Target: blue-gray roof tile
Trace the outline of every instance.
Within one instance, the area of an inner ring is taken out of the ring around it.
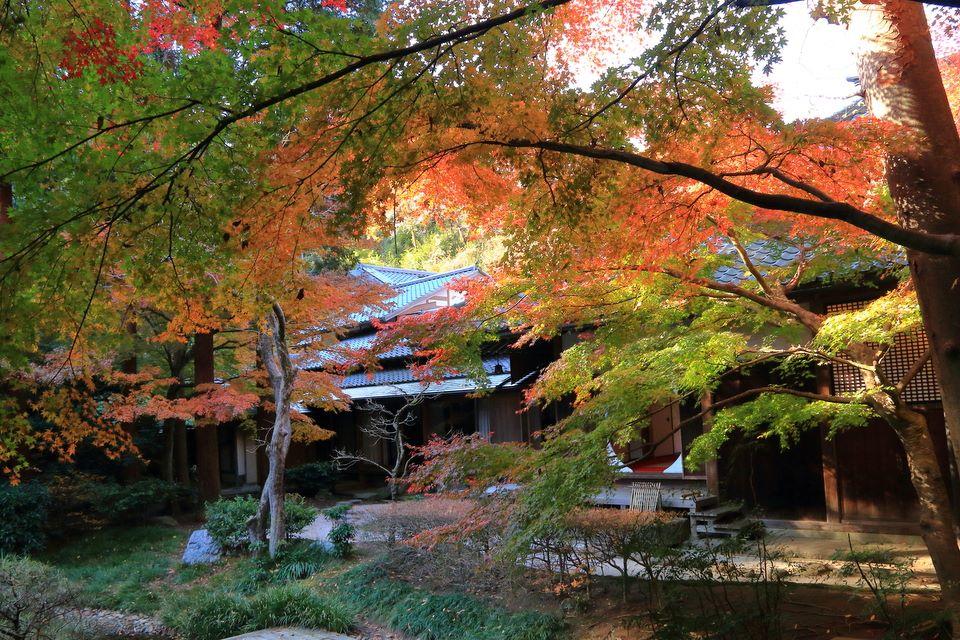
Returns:
[[[409,368],[393,368],[368,373],[362,372],[348,375],[344,377],[340,384],[341,388],[353,388],[367,386],[397,384],[418,381]],[[510,373],[510,361],[508,356],[498,356],[483,360],[484,369],[488,375],[496,373]],[[452,379],[465,377],[461,374],[455,372],[444,376],[444,379]],[[499,364],[500,370],[496,369]]]

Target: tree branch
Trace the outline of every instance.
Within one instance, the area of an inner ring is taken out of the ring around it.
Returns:
[[[766,193],[736,184],[713,172],[691,164],[658,160],[629,151],[542,140],[513,139],[509,140],[482,140],[464,145],[460,148],[474,144],[514,148],[540,149],[630,165],[656,174],[685,177],[697,181],[741,202],[766,209],[802,214],[846,223],[906,248],[930,254],[960,256],[960,234],[932,234],[902,227],[843,202],[814,200],[783,194]]]
[[[913,364],[910,369],[906,372],[901,379],[895,386],[896,392],[903,392],[931,359],[933,353],[932,346],[928,345],[927,349],[924,352]]]

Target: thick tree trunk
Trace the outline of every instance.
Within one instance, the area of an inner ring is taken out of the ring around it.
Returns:
[[[201,498],[204,502],[217,500],[220,494],[220,467],[217,425],[207,420],[197,420],[195,432],[196,456],[197,461],[199,490]],[[214,344],[212,332],[196,333],[194,349],[195,385],[214,384]]]
[[[124,457],[121,472],[121,478],[124,483],[136,482],[142,478],[143,462],[138,453],[130,453]],[[136,374],[138,370],[138,361],[135,344],[131,344],[131,353],[121,362],[121,371],[126,374]],[[134,442],[139,434],[139,426],[137,422],[123,423],[123,429]],[[137,334],[137,322],[127,322],[126,330],[131,339],[135,343]]]
[[[291,399],[296,373],[289,356],[286,338],[286,321],[280,305],[274,303],[267,323],[269,327],[258,335],[258,348],[261,359],[267,371],[273,392],[275,408],[273,427],[267,449],[269,468],[264,484],[257,512],[247,523],[251,543],[267,542],[270,557],[275,557],[282,542],[286,538],[284,505],[285,493],[284,480],[286,460],[292,436],[290,419]],[[269,514],[269,536],[266,531]]]
[[[164,450],[162,468],[162,478],[169,482],[180,482],[185,485],[189,480],[178,477],[179,460],[177,454],[177,429],[182,422],[168,417],[163,423],[164,441]],[[168,400],[173,400],[179,395],[181,384],[179,380],[182,371],[171,371],[171,375],[178,380],[169,386],[165,395]],[[184,469],[186,469],[186,461],[184,458],[183,463]]]
[[[164,444],[163,455],[161,467],[161,477],[164,481],[172,483],[176,481],[174,464],[175,442],[175,438],[174,434],[175,424],[171,418],[163,421]]]
[[[0,182],[0,224],[5,224],[9,222],[8,209],[12,207],[12,184]]]
[[[928,232],[960,234],[960,139],[951,112],[935,57],[922,3],[905,0],[885,0],[874,4],[860,4],[852,17],[852,26],[860,35],[859,72],[867,105],[872,115],[899,125],[912,137],[908,143],[892,150],[887,160],[887,181],[901,225]],[[926,328],[933,350],[932,357],[941,387],[948,434],[954,452],[960,452],[960,258],[935,256],[908,250],[909,264]]]
[[[186,424],[183,421],[177,420],[174,425],[174,469],[177,482],[183,486],[187,487],[191,485],[190,473],[188,455],[187,432]]]
[[[960,550],[954,530],[953,516],[946,483],[929,434],[925,417],[918,413],[908,410],[904,421],[894,426],[903,444],[913,485],[917,493],[919,502],[921,535],[932,560],[941,588],[941,597],[952,624],[954,638],[960,638]]]
[[[860,34],[859,72],[867,105],[872,115],[899,125],[911,139],[891,151],[887,159],[887,182],[902,226],[937,233],[960,233],[960,141],[937,65],[922,4],[905,0],[886,0],[877,4],[863,4],[855,11],[852,25]],[[960,258],[934,256],[908,250],[909,263],[942,392],[946,423],[952,451],[960,451]],[[922,427],[914,424],[901,435],[920,502],[922,532],[940,581],[943,601],[952,621],[953,637],[960,638],[960,554],[946,488],[924,420]]]

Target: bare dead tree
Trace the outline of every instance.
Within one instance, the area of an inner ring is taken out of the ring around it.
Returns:
[[[405,429],[415,423],[418,416],[416,409],[432,396],[426,392],[428,387],[424,386],[415,395],[402,395],[403,403],[400,407],[394,409],[380,402],[369,400],[360,408],[369,412],[370,418],[369,422],[358,427],[360,432],[368,436],[375,442],[386,442],[391,448],[394,454],[394,463],[388,467],[389,461],[379,462],[361,452],[334,451],[333,459],[339,469],[347,469],[362,463],[371,465],[383,471],[387,475],[391,501],[396,499],[401,481],[406,475],[411,460],[406,440]]]
[[[249,537],[253,544],[268,542],[269,557],[275,557],[281,542],[286,537],[284,507],[285,489],[284,484],[285,466],[292,436],[290,417],[292,391],[297,372],[290,359],[286,333],[286,320],[280,304],[274,302],[268,316],[266,329],[258,333],[258,350],[273,390],[275,409],[275,418],[267,448],[268,474],[264,484],[257,512],[247,523]],[[269,513],[269,536],[267,536],[267,519]]]

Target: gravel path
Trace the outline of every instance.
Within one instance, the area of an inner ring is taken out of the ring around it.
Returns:
[[[70,621],[85,632],[99,636],[139,638],[172,638],[175,634],[155,618],[147,616],[108,610],[84,608],[85,609],[65,610],[61,612],[62,619]]]
[[[388,507],[388,504],[356,504],[346,514],[343,519],[356,527],[355,542],[373,542],[378,541],[378,536],[365,531],[362,526],[375,519],[378,512]],[[321,513],[313,522],[298,533],[295,537],[311,540],[325,540],[334,526],[333,521]]]

